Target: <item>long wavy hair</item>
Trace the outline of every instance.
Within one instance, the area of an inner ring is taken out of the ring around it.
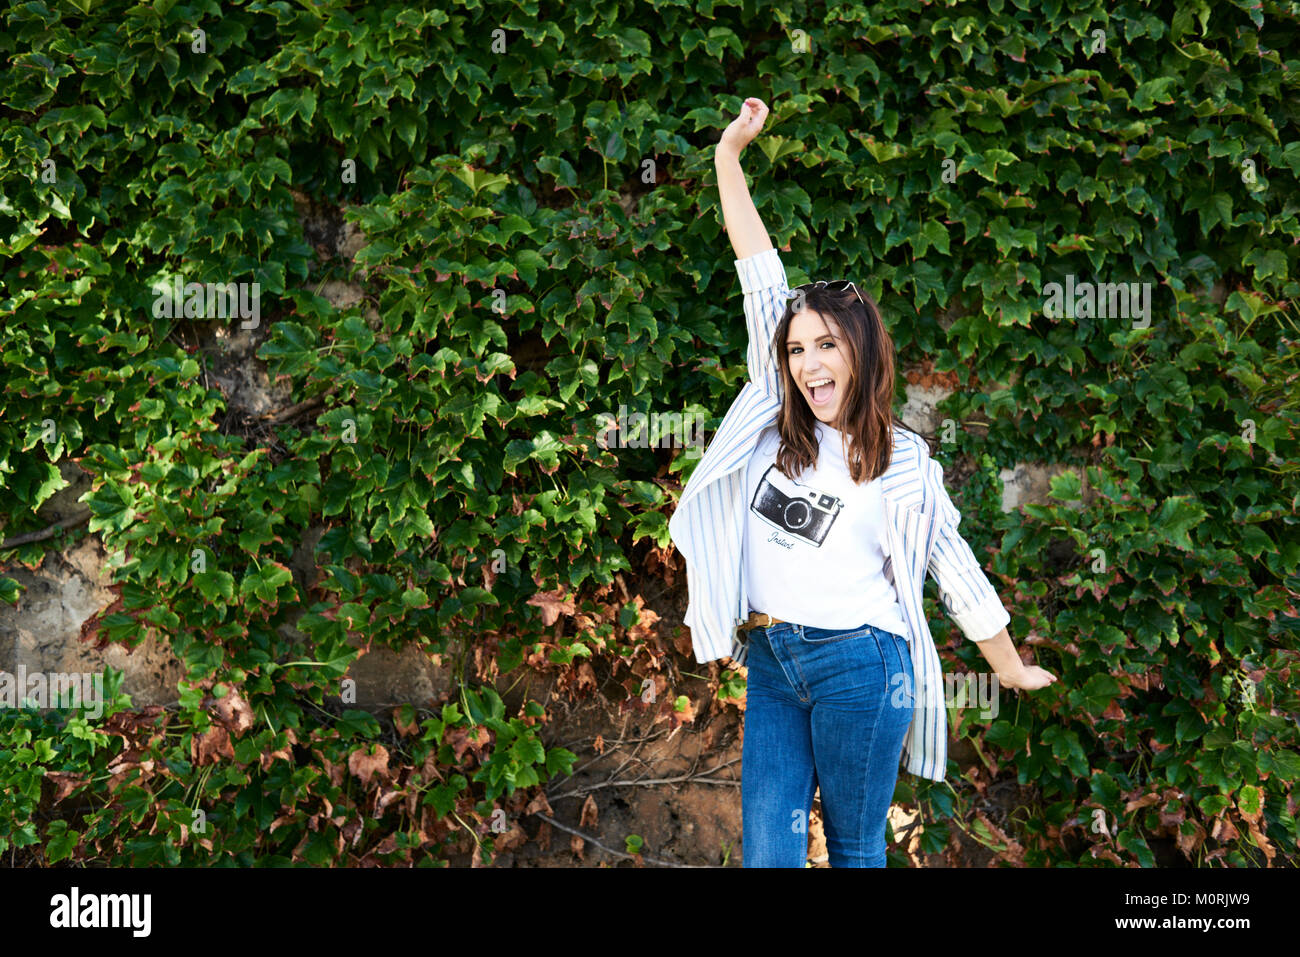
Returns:
[[[846,342],[853,379],[841,400],[838,428],[842,434],[844,458],[854,483],[860,484],[874,479],[886,471],[892,459],[894,424],[912,432],[894,412],[895,374],[895,348],[875,300],[858,285],[863,302],[851,288],[831,292],[826,286],[806,285],[791,291],[804,291],[802,306],[817,313],[842,336],[841,348]],[[771,342],[783,388],[783,400],[777,423],[780,442],[775,464],[786,476],[793,477],[816,465],[819,446],[814,429],[819,422],[791,374],[786,339],[800,298],[794,295],[787,303]]]

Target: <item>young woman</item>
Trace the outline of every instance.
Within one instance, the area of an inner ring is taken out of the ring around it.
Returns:
[[[686,618],[698,662],[727,658],[748,668],[742,767],[743,860],[746,867],[804,867],[807,853],[807,817],[819,787],[831,867],[882,867],[885,862],[885,827],[902,753],[912,773],[942,781],[946,767],[947,718],[941,664],[921,608],[926,573],[936,578],[942,603],[969,640],[976,641],[1002,687],[1037,689],[1057,680],[1042,668],[1022,663],[1005,628],[1011,619],[957,528],[960,519],[924,440],[903,426],[892,410],[895,379],[893,344],[872,298],[850,281],[819,282],[789,290],[783,266],[751,199],[738,156],[761,129],[769,111],[762,101],[750,97],[722,137],[714,154],[725,224],[736,258],[749,334],[746,382],[689,481],[670,521],[670,535],[687,560],[689,601]]]

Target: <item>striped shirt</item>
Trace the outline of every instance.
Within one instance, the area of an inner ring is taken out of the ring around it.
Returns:
[[[747,353],[748,377],[686,485],[669,523],[670,536],[687,561],[688,605],[684,623],[690,628],[695,658],[701,663],[727,656],[743,666],[748,645],[736,629],[750,614],[741,562],[745,520],[745,469],[763,427],[775,423],[784,392],[770,344],[787,299],[788,283],[777,250],[771,249],[735,262],[740,279],[749,338]],[[967,638],[978,643],[997,635],[1011,620],[972,550],[957,531],[961,516],[945,490],[942,470],[919,437],[895,425],[890,466],[880,478],[885,512],[885,566],[905,621],[916,684],[913,717],[904,744],[905,770],[931,780],[943,781],[947,765],[947,719],[941,663],[923,611],[922,590],[927,573],[935,579],[943,606]]]

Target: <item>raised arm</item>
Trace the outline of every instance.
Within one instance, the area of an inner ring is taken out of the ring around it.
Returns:
[[[760,131],[769,112],[768,108],[761,100],[751,97],[746,100],[739,115],[725,130],[715,150],[715,164],[725,227],[737,260],[743,260],[769,249],[774,248],[752,199],[740,163],[740,155],[745,147]]]
[[[778,394],[778,370],[771,351],[772,339],[776,324],[785,306],[788,287],[784,268],[752,200],[739,159],[741,151],[760,132],[769,110],[761,100],[750,97],[746,100],[738,117],[728,126],[715,150],[715,162],[724,222],[735,256],[743,294],[748,333],[747,363],[749,379],[769,393]]]

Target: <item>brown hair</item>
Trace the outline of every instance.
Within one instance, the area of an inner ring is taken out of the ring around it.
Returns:
[[[907,428],[892,410],[895,387],[895,347],[874,299],[859,286],[863,302],[851,287],[835,292],[824,286],[805,285],[794,291],[803,291],[802,307],[818,313],[829,326],[833,324],[846,342],[853,379],[841,401],[838,428],[845,438],[844,458],[854,483],[874,480],[890,466],[893,448],[892,426]],[[791,375],[786,340],[800,297],[791,296],[777,324],[772,344],[784,393],[777,424],[781,442],[775,459],[778,469],[791,478],[816,465],[818,450],[815,428],[818,421]]]

